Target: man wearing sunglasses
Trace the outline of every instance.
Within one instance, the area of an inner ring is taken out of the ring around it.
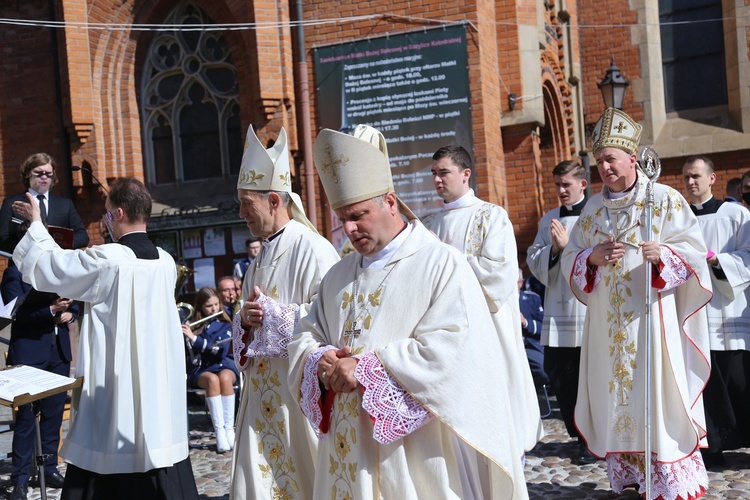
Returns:
[[[73,229],[73,239],[72,248],[79,248],[86,247],[89,242],[88,234],[71,200],[60,196],[52,196],[50,191],[56,182],[56,167],[54,159],[46,153],[35,153],[28,157],[20,167],[21,179],[28,192],[39,201],[43,223],[48,226],[55,226]],[[11,254],[28,226],[28,222],[12,210],[12,204],[16,201],[26,201],[26,192],[4,198],[0,211],[0,249]]]

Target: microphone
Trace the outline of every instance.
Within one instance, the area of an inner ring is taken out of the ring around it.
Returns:
[[[108,191],[93,173],[91,169],[87,167],[75,165],[74,164],[71,168],[72,171],[85,171],[89,173],[92,178],[104,191],[104,192],[108,194]]]

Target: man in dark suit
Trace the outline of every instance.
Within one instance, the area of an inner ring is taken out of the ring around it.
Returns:
[[[29,365],[66,376],[69,375],[71,352],[68,323],[74,320],[78,310],[70,301],[52,294],[38,292],[22,281],[20,273],[12,263],[4,273],[0,287],[4,301],[23,296],[23,302],[17,310],[11,334],[8,363]],[[47,153],[37,153],[28,157],[21,166],[20,173],[25,187],[38,201],[46,225],[73,229],[73,248],[86,247],[89,242],[88,234],[71,200],[63,197],[51,196],[50,191],[55,183],[55,162]],[[30,404],[19,408],[14,432],[11,480],[14,486],[11,500],[21,500],[27,498],[29,471],[34,445],[34,417]],[[62,393],[42,400],[40,404],[43,454],[48,455],[44,468],[46,486],[61,488],[64,479],[57,470],[57,454],[59,435],[66,395]],[[26,193],[5,197],[0,210],[0,249],[11,253],[27,228],[28,222],[12,210],[13,201],[27,201]]]
[[[28,157],[21,166],[20,172],[24,186],[39,201],[43,222],[48,226],[56,226],[68,228],[73,230],[73,249],[88,246],[89,238],[85,228],[71,200],[67,198],[58,196],[51,196],[50,191],[56,180],[55,174],[56,166],[54,161],[47,153],[37,153]],[[16,201],[27,201],[26,192],[6,197],[3,201],[0,211],[0,249],[11,254],[20,239],[27,223],[22,217],[12,211],[12,204]]]
[[[4,271],[0,289],[5,304],[17,296],[19,302],[11,329],[11,337],[7,361],[9,365],[23,364],[65,376],[70,374],[71,349],[68,326],[78,316],[78,305],[69,300],[50,293],[36,291],[28,284],[23,282],[21,272],[12,264]],[[19,407],[16,418],[12,446],[12,467],[11,478],[14,488],[10,498],[14,500],[26,499],[31,461],[34,453],[34,417],[31,403]],[[64,479],[57,469],[57,454],[66,393],[61,393],[39,400],[42,453],[47,457],[44,463],[44,472],[47,486],[61,488]]]

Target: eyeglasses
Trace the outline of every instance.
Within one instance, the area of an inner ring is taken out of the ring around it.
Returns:
[[[44,177],[51,178],[55,177],[53,172],[38,172],[36,173],[31,173],[29,177],[35,177],[40,178]]]
[[[115,220],[114,215],[110,212],[109,211],[104,214],[104,216],[109,222],[113,222]]]

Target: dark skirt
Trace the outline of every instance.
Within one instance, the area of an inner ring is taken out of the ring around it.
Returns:
[[[141,473],[99,474],[79,468],[72,464],[68,464],[61,500],[95,500],[99,499],[116,500],[197,500],[199,497],[189,457],[184,460],[170,467],[155,469]]]

